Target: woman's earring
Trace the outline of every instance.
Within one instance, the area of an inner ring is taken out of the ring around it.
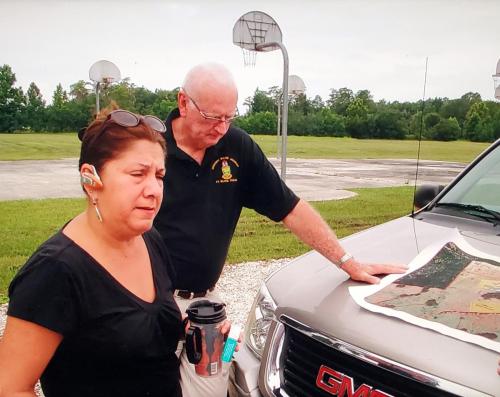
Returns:
[[[95,209],[96,215],[98,219],[102,224],[103,220],[97,205],[97,200],[96,198],[92,198],[92,203]]]

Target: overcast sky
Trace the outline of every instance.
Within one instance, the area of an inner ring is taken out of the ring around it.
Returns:
[[[422,96],[425,66],[425,57],[429,57],[427,97],[458,97],[469,91],[479,92],[484,99],[493,99],[493,74],[500,55],[500,0],[398,0],[262,1],[258,0],[241,2],[225,0],[181,1],[157,0],[102,0],[98,1],[70,0],[0,0],[0,64],[9,64],[17,76],[17,84],[26,89],[32,80],[39,86],[48,101],[56,85],[61,82],[65,89],[80,79],[87,80],[89,67],[97,60],[104,59],[114,62],[121,70],[122,76],[129,77],[134,84],[152,89],[159,88],[172,89],[180,85],[187,70],[199,62],[216,61],[225,64],[235,75],[240,93],[240,103],[258,87],[262,89],[282,84],[282,57],[279,51],[258,54],[254,68],[244,68],[241,49],[232,44],[232,29],[237,19],[246,12],[254,10],[264,11],[274,18],[281,28],[290,60],[290,74],[299,75],[305,82],[308,96],[320,95],[327,100],[331,88],[349,87],[353,90],[369,89],[376,100],[419,100]]]

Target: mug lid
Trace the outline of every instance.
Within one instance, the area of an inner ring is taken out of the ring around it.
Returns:
[[[189,319],[191,321],[202,324],[214,324],[222,321],[226,319],[225,304],[217,302],[212,302],[208,300],[199,300],[190,304],[186,311]]]

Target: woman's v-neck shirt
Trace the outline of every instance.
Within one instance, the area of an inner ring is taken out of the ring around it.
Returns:
[[[180,313],[172,295],[172,274],[167,252],[159,235],[154,229],[143,235],[150,258],[155,290],[155,300],[150,303],[141,299],[122,285],[90,255],[60,231],[42,244],[14,278],[9,288],[9,304],[8,315],[32,322],[63,335],[62,341],[41,377],[42,388],[46,397],[97,396],[180,396],[178,360],[175,352],[182,329]]]

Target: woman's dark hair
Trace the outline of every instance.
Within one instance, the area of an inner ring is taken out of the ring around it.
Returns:
[[[137,126],[133,127],[124,127],[111,122],[102,130],[103,123],[107,122],[109,113],[120,108],[113,102],[96,115],[96,119],[83,131],[79,133],[79,137],[82,141],[79,162],[79,170],[84,162],[93,165],[99,173],[106,162],[115,158],[135,141],[143,139],[151,142],[160,144],[165,155],[166,155],[166,143],[163,134],[157,132],[141,120]]]

